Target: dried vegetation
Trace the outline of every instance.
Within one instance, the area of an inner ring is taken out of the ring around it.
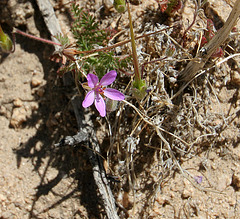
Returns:
[[[182,9],[170,15],[161,11],[157,1],[134,1],[136,5],[132,5],[132,11],[139,63],[141,67],[142,76],[146,81],[148,86],[146,96],[140,100],[133,97],[131,85],[133,80],[133,68],[130,63],[126,69],[120,69],[117,81],[114,85],[126,95],[126,100],[119,103],[116,110],[108,113],[107,119],[98,120],[95,115],[94,124],[100,144],[102,156],[106,158],[105,163],[106,172],[118,207],[118,213],[121,218],[133,217],[152,218],[167,214],[169,218],[199,216],[208,214],[196,204],[192,204],[191,200],[180,207],[172,202],[174,195],[163,193],[164,188],[171,184],[171,179],[175,180],[176,175],[179,174],[185,185],[189,186],[188,182],[200,191],[220,194],[225,193],[208,179],[208,160],[213,150],[219,157],[224,157],[230,150],[231,158],[239,162],[240,154],[234,154],[233,149],[239,146],[240,135],[239,130],[240,98],[239,94],[240,78],[239,56],[240,52],[239,35],[239,25],[227,36],[227,40],[221,45],[224,55],[220,57],[213,57],[203,60],[206,51],[201,46],[201,41],[207,30],[207,19],[212,19],[215,27],[214,34],[225,22],[213,8],[206,7],[203,1],[183,1]],[[90,1],[85,6],[89,8],[89,13],[94,14],[103,29],[107,28],[119,31],[109,42],[107,46],[111,46],[129,38],[127,13],[119,15],[105,4],[103,8],[94,8],[95,1]],[[130,44],[126,43],[111,50],[117,58],[127,57],[131,53]],[[189,165],[187,170],[183,166],[197,156],[200,161],[198,167],[193,174]],[[184,72],[190,62],[203,65],[189,76]],[[232,182],[228,186],[232,186],[236,191],[240,189],[239,184],[239,174],[234,173]],[[191,191],[185,190],[181,194],[181,199],[188,199],[191,195]],[[233,1],[225,1],[231,9],[234,5]],[[197,180],[199,176],[203,177],[204,184]],[[235,215],[239,208],[235,207]],[[174,206],[179,210],[174,210]]]

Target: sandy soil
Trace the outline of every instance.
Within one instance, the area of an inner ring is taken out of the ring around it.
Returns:
[[[29,39],[18,35],[16,39],[16,51],[11,54],[1,54],[0,71],[0,186],[0,218],[100,218],[104,215],[92,176],[92,171],[85,148],[55,148],[54,145],[64,136],[77,134],[77,126],[70,100],[75,91],[73,84],[64,85],[63,79],[58,77],[56,72],[59,65],[49,60],[53,48],[40,42]],[[214,79],[210,82],[215,93],[209,88],[202,86],[202,94],[209,94],[202,102],[206,103],[203,108],[198,109],[199,122],[205,125],[197,129],[187,130],[196,136],[201,136],[201,131],[206,129],[206,135],[194,144],[192,151],[186,156],[177,156],[179,163],[196,181],[202,176],[201,188],[195,188],[174,166],[161,174],[159,160],[160,154],[152,149],[142,146],[135,160],[136,185],[136,203],[135,214],[133,210],[133,195],[125,184],[113,185],[113,192],[117,200],[123,208],[119,208],[120,218],[240,218],[240,136],[239,127],[240,122],[239,113],[240,107],[239,82],[239,71],[232,70],[228,64],[224,64],[213,71]],[[28,1],[9,0],[0,3],[1,24],[4,30],[9,30],[14,26],[26,32],[46,38],[50,37],[36,4]],[[56,9],[64,34],[69,32],[68,20],[69,8]],[[221,11],[221,16],[225,21],[232,8],[224,1],[212,1],[211,4],[217,11]],[[99,8],[102,1],[81,1],[84,5],[93,11]],[[132,6],[134,10],[141,8],[136,14],[146,13],[146,1],[139,5]],[[114,27],[115,18],[110,15],[103,20],[103,24],[111,23]],[[189,2],[189,12],[186,8],[185,14],[191,19],[193,6]],[[106,134],[105,128],[99,128],[101,137]],[[214,136],[210,136],[213,131],[212,126],[219,130]],[[147,2],[155,7],[154,0]],[[202,187],[207,188],[212,191],[202,191]],[[189,106],[193,102],[186,102],[184,106]],[[203,115],[207,115],[208,121],[204,121]],[[115,169],[122,169],[120,163]],[[127,175],[120,176],[126,179]]]

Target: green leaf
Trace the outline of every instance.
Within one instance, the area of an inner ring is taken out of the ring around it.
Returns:
[[[3,32],[2,28],[1,27],[0,25],[0,46],[3,52],[8,52],[8,53],[12,51],[13,47],[13,43],[9,36]]]

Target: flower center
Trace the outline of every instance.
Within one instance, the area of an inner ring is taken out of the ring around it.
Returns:
[[[102,91],[106,88],[102,88],[102,86],[97,86],[95,90],[96,92],[102,95],[103,95],[104,92]]]

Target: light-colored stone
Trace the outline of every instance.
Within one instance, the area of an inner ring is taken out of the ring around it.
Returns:
[[[38,109],[39,108],[39,104],[36,102],[32,102],[30,105],[31,110],[34,111]]]
[[[13,101],[13,105],[16,107],[21,107],[23,104],[22,100],[18,98],[17,98]]]
[[[6,200],[6,197],[2,194],[0,194],[0,201],[2,202]]]
[[[33,77],[31,81],[31,85],[34,87],[36,87],[42,84],[42,80],[37,78]]]
[[[192,187],[188,188],[184,188],[183,192],[182,193],[182,198],[186,199],[190,197],[192,197],[194,191]]]
[[[25,122],[27,117],[26,116],[27,113],[25,109],[23,108],[16,108],[14,109],[13,110],[12,117],[10,122],[11,126],[15,127],[13,128],[17,128],[24,122]]]
[[[168,196],[161,194],[159,194],[156,199],[156,201],[157,201],[160,206],[161,204],[161,206],[167,203],[170,203],[169,198]]]
[[[228,202],[230,206],[235,206],[236,204],[236,198],[233,196],[229,196],[228,198]]]

